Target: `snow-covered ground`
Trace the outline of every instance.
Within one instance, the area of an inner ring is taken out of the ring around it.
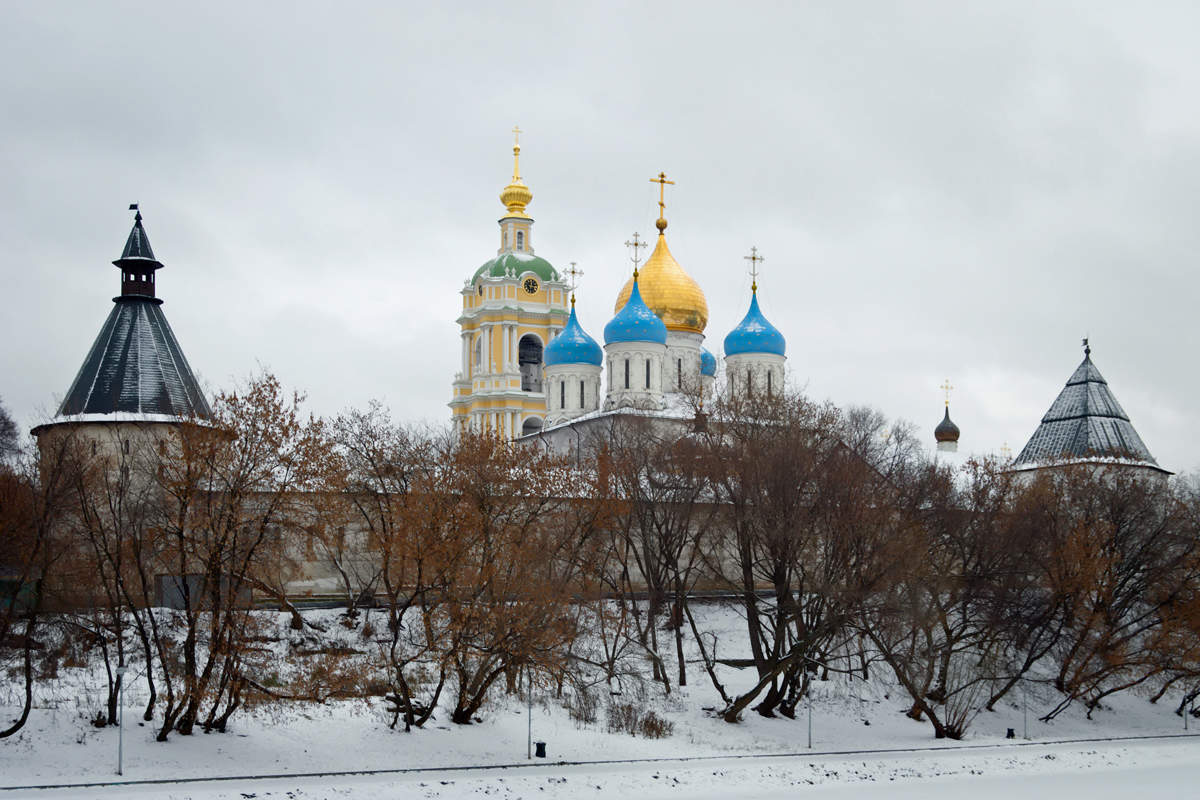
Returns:
[[[1004,739],[1008,727],[1021,738],[1027,725],[1020,692],[996,711],[979,714],[963,742],[934,741],[930,725],[904,716],[908,704],[879,668],[870,682],[840,678],[815,684],[812,712],[812,751],[807,750],[808,724],[804,706],[796,719],[765,719],[750,711],[734,726],[705,713],[718,699],[699,663],[690,669],[690,683],[664,698],[656,687],[646,688],[647,704],[675,727],[666,739],[646,739],[608,732],[602,707],[597,722],[578,723],[549,692],[532,705],[532,739],[547,742],[549,759],[526,761],[528,712],[519,697],[499,698],[476,725],[454,726],[442,712],[423,730],[407,734],[391,729],[381,700],[263,706],[232,717],[228,733],[171,737],[167,743],[155,743],[152,723],[140,724],[140,688],[135,681],[127,699],[123,779],[115,775],[118,730],[93,728],[88,721],[103,700],[85,670],[62,668],[24,730],[0,746],[0,796],[257,798],[502,797],[652,797],[724,798],[793,796],[797,787],[820,787],[825,797],[959,797],[970,791],[973,800],[1016,796],[1126,796],[1131,793],[1189,796],[1200,760],[1200,736],[1186,735],[1170,695],[1155,705],[1136,693],[1115,695],[1088,720],[1080,708],[1071,708],[1049,725],[1036,720],[1057,698],[1044,687],[1029,690],[1028,743]],[[41,790],[11,790],[8,786],[407,769],[434,771],[362,775]],[[708,620],[727,643],[736,641],[736,618]],[[751,676],[726,668],[720,676],[732,690],[744,685]],[[14,694],[0,687],[0,718],[12,718]],[[1154,737],[1137,741],[1065,743],[1056,742],[1131,736]],[[637,763],[577,763],[639,758]]]

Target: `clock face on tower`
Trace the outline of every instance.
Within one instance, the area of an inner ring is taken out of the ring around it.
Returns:
[[[530,294],[536,294],[539,288],[538,281],[534,278],[530,277],[524,281],[523,286],[525,291]]]

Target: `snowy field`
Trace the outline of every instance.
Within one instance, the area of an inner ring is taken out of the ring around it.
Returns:
[[[383,701],[348,700],[263,706],[232,717],[229,732],[171,737],[167,743],[155,743],[152,723],[140,723],[141,686],[135,681],[128,692],[123,779],[115,776],[118,730],[93,728],[89,721],[102,702],[103,681],[83,668],[64,668],[48,688],[23,731],[0,744],[0,797],[337,798],[588,797],[770,798],[795,796],[799,788],[827,797],[1021,798],[1044,797],[1193,796],[1200,769],[1200,737],[1185,732],[1171,695],[1154,705],[1137,693],[1116,694],[1089,718],[1075,706],[1049,724],[1036,721],[1057,699],[1046,687],[1030,687],[1027,718],[1020,692],[994,712],[979,714],[963,742],[934,740],[930,725],[904,716],[908,704],[880,667],[871,681],[837,679],[814,683],[811,752],[805,706],[795,720],[763,718],[750,711],[734,726],[705,712],[719,701],[699,663],[690,667],[690,684],[665,697],[655,685],[626,691],[627,698],[637,694],[674,728],[667,738],[645,739],[608,731],[602,709],[596,722],[578,722],[550,692],[536,698],[531,712],[533,740],[547,742],[549,759],[526,761],[528,711],[521,698],[499,696],[476,725],[454,726],[443,711],[423,730],[407,734],[389,728]],[[37,789],[12,788],[50,784],[214,778],[245,775],[233,781]],[[736,640],[737,617],[712,614],[707,623],[728,643]],[[254,779],[250,776],[381,770],[423,770],[400,773]],[[750,674],[727,668],[719,675],[731,690],[747,685]],[[0,705],[2,717],[15,717],[15,706]],[[606,760],[636,760],[632,763],[588,764]],[[1014,728],[1017,741],[1004,739],[1007,728]],[[1154,737],[1127,741],[1103,741],[1118,737]]]

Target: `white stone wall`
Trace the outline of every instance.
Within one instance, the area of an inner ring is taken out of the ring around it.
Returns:
[[[547,407],[546,426],[558,424],[599,409],[601,400],[601,369],[600,365],[575,364],[561,364],[544,367],[544,385]],[[580,404],[580,386],[582,382],[584,389],[584,402]]]
[[[664,391],[669,393],[674,392],[692,393],[700,383],[700,366],[701,350],[704,339],[703,334],[675,331],[668,331],[667,350],[663,376]]]
[[[725,362],[728,391],[735,396],[744,396],[748,389],[753,395],[780,394],[784,387],[784,368],[787,357],[773,354],[757,353],[726,355]]]
[[[605,345],[605,367],[608,377],[608,386],[604,406],[606,410],[625,406],[638,408],[659,409],[664,408],[663,391],[663,369],[668,350],[665,345],[647,342],[621,342]],[[646,386],[646,366],[649,362],[649,387]],[[629,364],[629,380],[626,386],[626,360]]]

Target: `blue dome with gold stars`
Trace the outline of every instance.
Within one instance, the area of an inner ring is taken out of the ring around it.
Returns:
[[[701,357],[700,361],[701,367],[701,375],[709,377],[715,377],[717,368],[717,364],[715,356],[706,348],[701,347]]]
[[[600,366],[603,361],[603,351],[596,341],[584,331],[578,321],[573,303],[572,308],[566,327],[544,349],[544,365],[549,366],[561,364],[586,364]]]
[[[748,312],[742,321],[725,337],[724,348],[726,356],[753,353],[765,353],[785,356],[786,343],[782,334],[763,316],[757,301],[757,294],[754,292]]]
[[[648,342],[665,344],[667,339],[667,329],[664,323],[644,302],[635,279],[630,297],[624,306],[605,327],[604,332],[605,343],[610,344],[626,342]]]

